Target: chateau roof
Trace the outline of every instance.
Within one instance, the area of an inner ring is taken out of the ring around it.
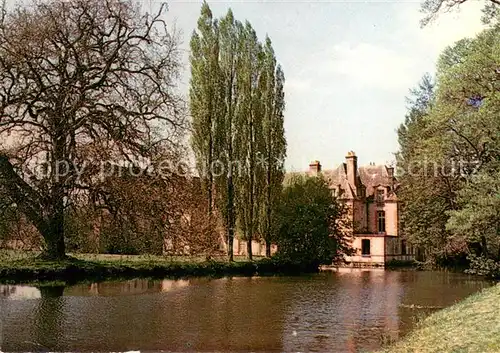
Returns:
[[[390,168],[384,165],[368,165],[366,166],[361,166],[357,168],[357,186],[362,185],[365,189],[365,195],[367,198],[373,196],[377,188],[381,186],[386,188],[389,187],[393,187],[397,190],[398,185],[396,177],[391,177]],[[320,173],[325,177],[331,189],[336,189],[340,188],[342,191],[342,198],[347,199],[354,199],[356,194],[356,186],[349,183],[347,172],[347,163],[340,163],[337,168],[328,170],[321,170]],[[285,178],[285,184],[290,182],[294,176],[314,175],[315,173],[311,171],[306,172],[296,172],[286,173]],[[394,190],[390,190],[385,200],[398,200]]]
[[[369,165],[367,166],[362,166],[358,167],[357,172],[358,184],[364,186],[366,190],[365,192],[366,198],[374,195],[376,189],[380,186],[386,187],[397,186],[397,182],[396,178],[390,176],[389,168],[384,165]],[[350,185],[347,175],[347,168],[346,163],[341,163],[336,169],[330,170],[325,170],[322,172],[325,176],[331,188],[340,187],[343,191],[343,198],[355,198],[354,185]],[[389,199],[394,199],[396,196],[392,189],[389,195]]]

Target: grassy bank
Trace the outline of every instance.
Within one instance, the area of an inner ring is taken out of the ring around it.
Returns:
[[[435,352],[500,352],[500,284],[493,287],[488,288],[467,298],[451,307],[435,313],[422,321],[413,332],[392,346],[388,347],[384,352],[389,353],[418,352],[424,353]]]
[[[22,283],[52,281],[61,281],[69,284],[92,280],[99,281],[108,279],[145,277],[160,278],[170,277],[174,278],[202,276],[220,276],[237,275],[250,276],[260,274],[298,273],[311,271],[296,264],[282,263],[273,259],[261,258],[251,262],[238,257],[235,262],[227,262],[223,258],[211,260],[200,257],[180,257],[143,256],[97,255],[78,254],[72,255],[70,259],[56,262],[39,260],[32,254],[4,254],[0,256],[0,282],[7,283]]]

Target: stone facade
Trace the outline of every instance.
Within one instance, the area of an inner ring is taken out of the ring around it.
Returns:
[[[236,235],[233,241],[233,254],[240,256],[247,256],[247,241],[242,239],[239,235]],[[252,240],[252,256],[266,256],[266,247],[265,242],[257,240]],[[275,244],[271,244],[271,254],[273,254],[277,251],[277,247]]]
[[[308,175],[315,175],[320,173],[325,177],[334,195],[348,206],[348,223],[350,227],[349,231],[353,237],[352,245],[355,250],[355,255],[346,257],[346,263],[351,266],[384,266],[389,260],[412,260],[414,256],[414,250],[400,235],[400,205],[397,196],[399,184],[394,174],[394,168],[388,166],[371,164],[367,166],[358,167],[356,154],[351,151],[346,155],[346,161],[333,170],[323,170],[319,161],[313,161],[309,166]]]

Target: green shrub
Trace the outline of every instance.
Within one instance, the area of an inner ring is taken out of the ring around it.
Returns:
[[[483,276],[489,278],[496,279],[500,279],[500,262],[494,260],[486,257],[473,255],[469,255],[468,260],[470,261],[469,268],[464,272],[471,274]]]
[[[326,182],[320,175],[316,177],[297,177],[291,180],[290,184],[284,188],[277,207],[276,216],[277,227],[276,238],[278,249],[275,259],[281,263],[286,263],[293,267],[308,269],[316,268],[322,264],[330,264],[337,260],[350,251],[348,239],[342,229],[347,229],[343,224],[345,217],[345,208],[333,195]]]

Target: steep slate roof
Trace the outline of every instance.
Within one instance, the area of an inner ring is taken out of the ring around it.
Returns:
[[[394,187],[386,195],[385,200],[397,200],[396,192],[399,185],[396,178],[390,176],[389,167],[382,165],[369,165],[357,167],[357,180],[356,184],[364,186],[365,190],[365,198],[373,197],[376,189],[380,186],[386,187]],[[324,176],[328,183],[331,189],[341,189],[341,198],[346,199],[352,199],[356,198],[356,185],[351,185],[348,180],[346,163],[340,163],[337,168],[329,170],[321,170],[320,174]],[[285,174],[284,183],[287,184],[296,176],[301,175],[315,175],[314,171],[310,170],[306,172],[290,172]],[[311,166],[316,162],[319,166],[319,161],[312,161]]]
[[[392,185],[390,177],[386,166],[382,165],[371,165],[367,166],[363,166],[358,168],[358,175],[360,176],[362,184],[366,187],[366,193],[367,197],[374,194],[374,189],[379,186],[383,186],[387,187]],[[394,180],[395,185],[396,180]]]
[[[391,190],[387,195],[386,200],[397,200],[397,197],[394,191],[398,189],[398,183],[395,177],[392,183],[388,168],[384,165],[369,165],[358,167],[358,183],[363,185],[366,190],[364,195],[368,198],[374,195],[376,188],[380,186],[386,187],[393,186],[395,190]],[[347,167],[346,163],[341,163],[336,169],[326,170],[322,170],[321,173],[326,179],[331,189],[336,189],[340,187],[342,191],[342,198],[347,199],[352,199],[356,196],[354,185],[350,185],[347,176]],[[306,172],[299,172],[287,173],[285,176],[285,183],[290,181],[295,175],[313,175],[310,171]]]
[[[326,170],[322,171],[322,172],[326,179],[330,187],[331,188],[335,188],[339,187],[343,191],[342,198],[354,198],[355,193],[353,188],[348,181],[347,176],[347,166],[344,162],[335,169],[331,170]]]

